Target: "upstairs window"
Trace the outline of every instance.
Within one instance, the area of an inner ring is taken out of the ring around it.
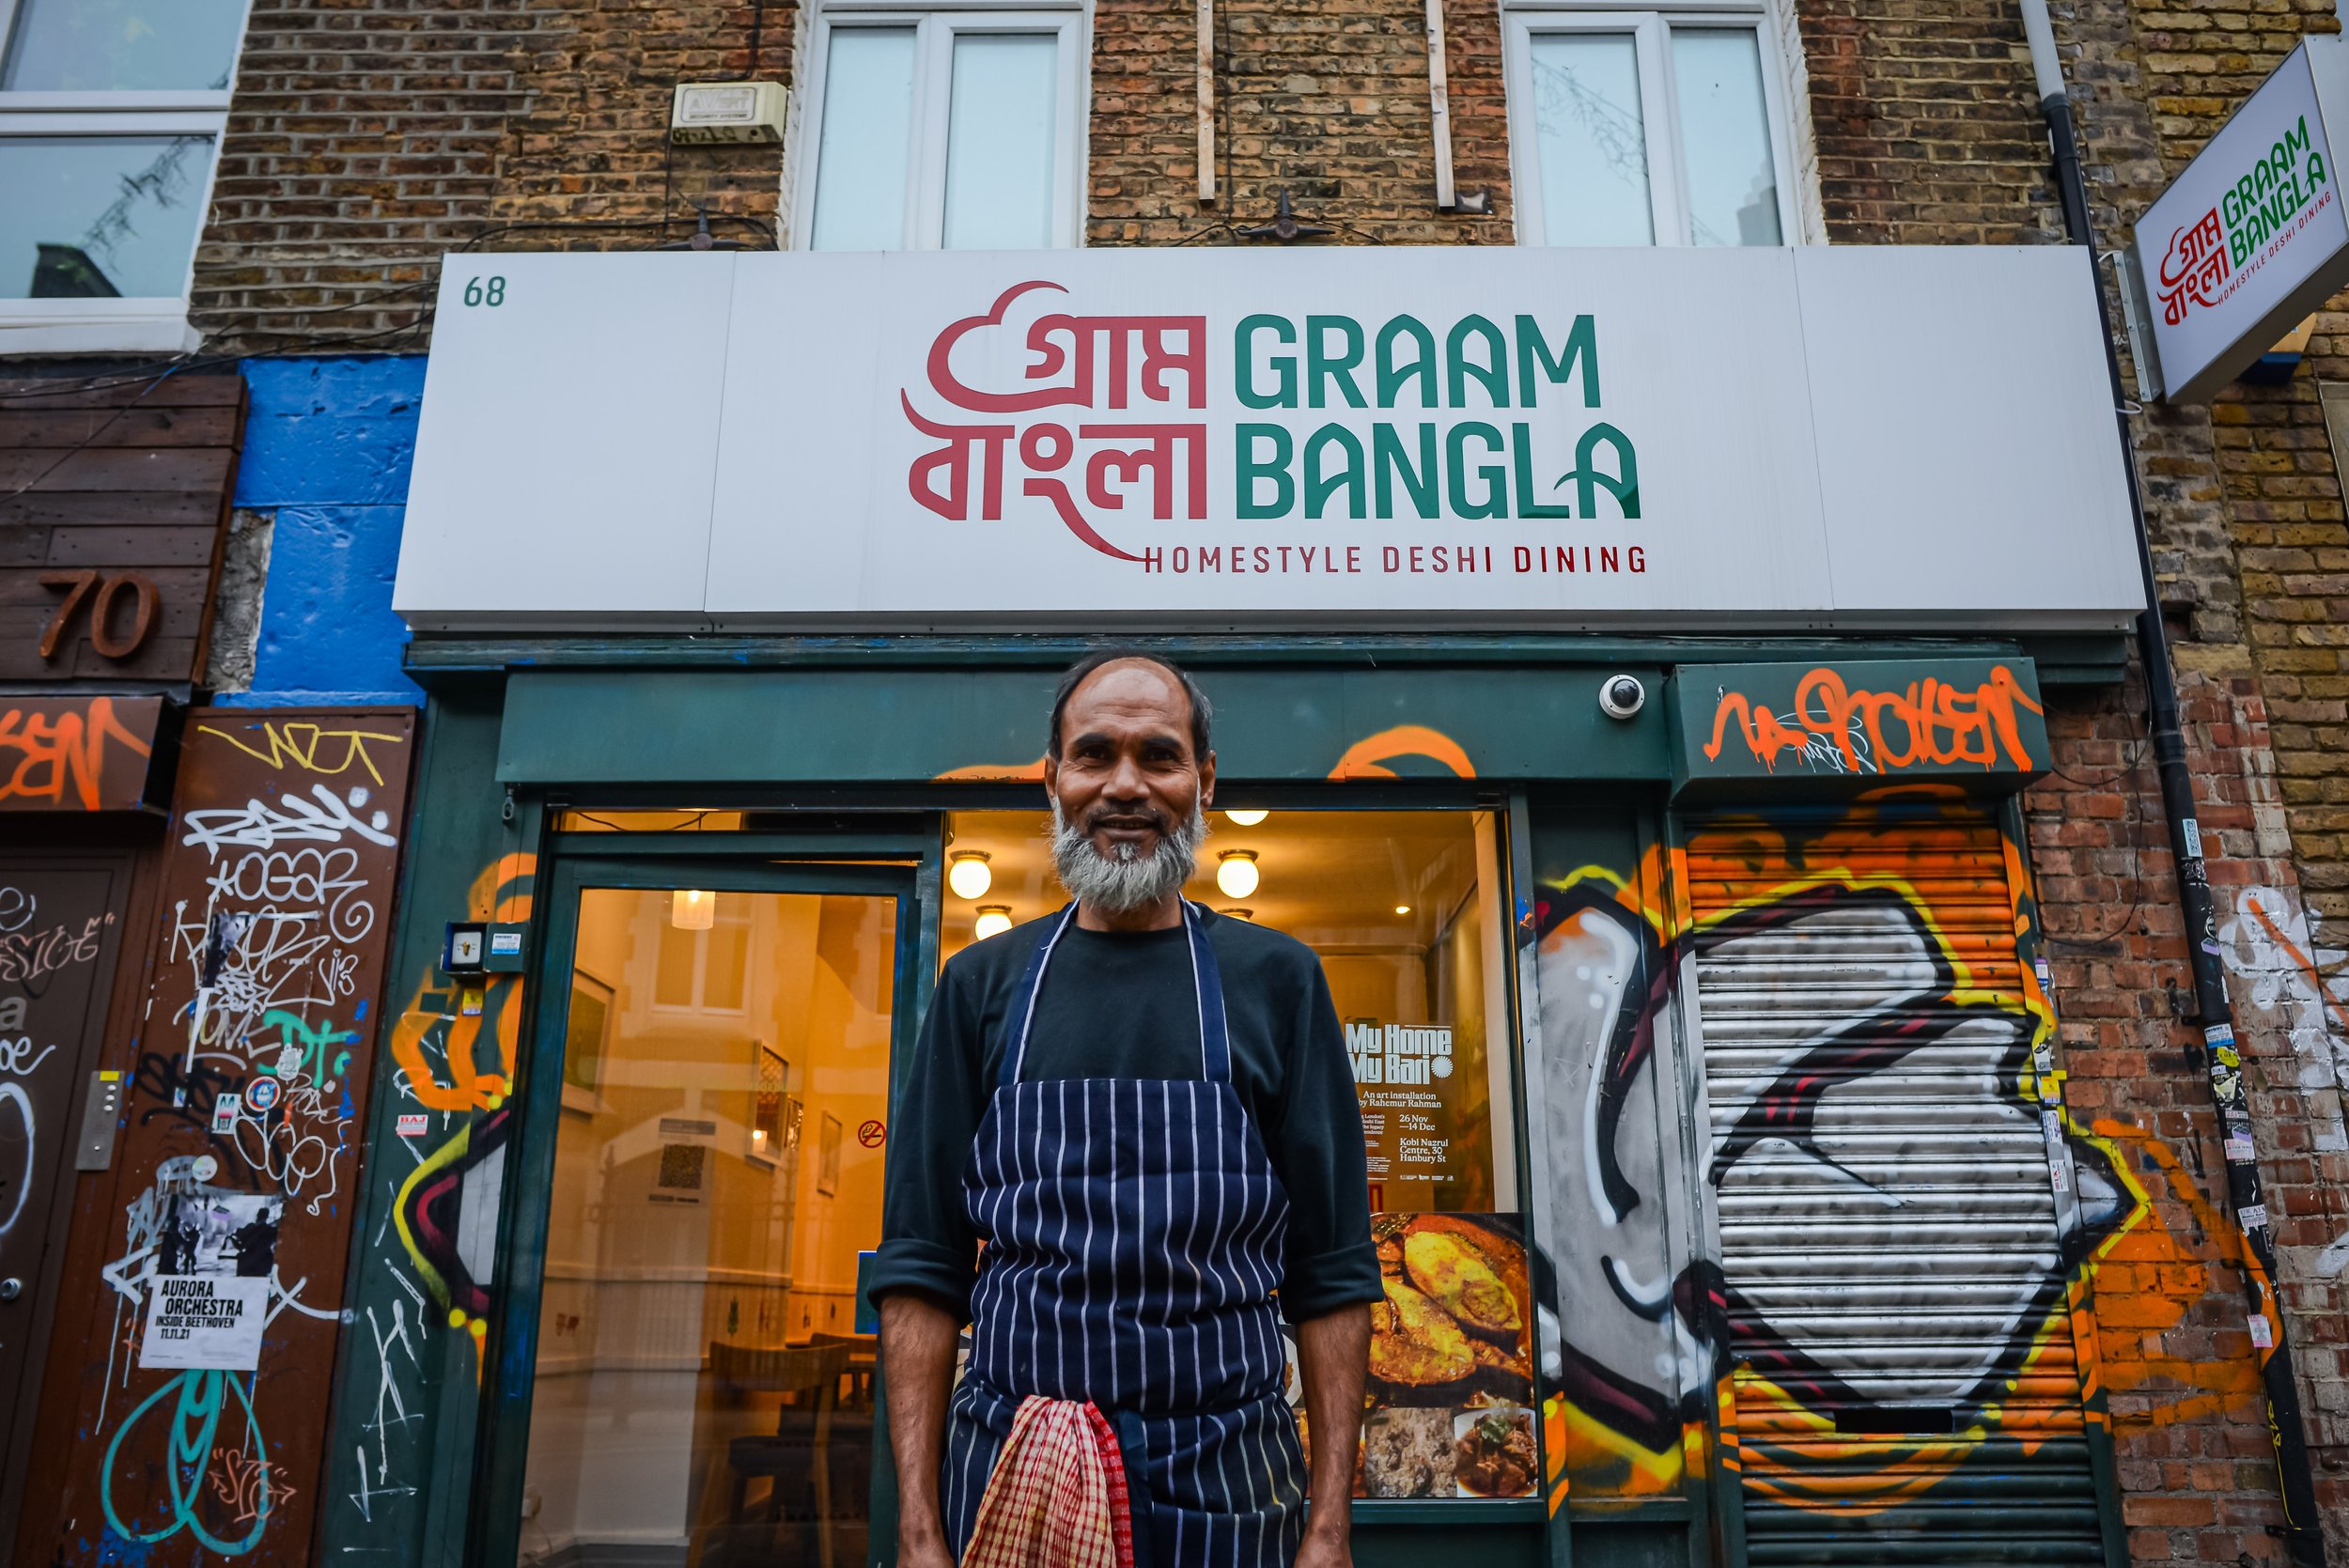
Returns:
[[[1511,117],[1520,241],[1557,246],[1780,245],[1796,231],[1778,62],[1762,7],[1620,9],[1512,3],[1507,9]]]
[[[0,0],[0,353],[108,349],[175,351],[193,346],[184,318],[193,256],[209,197],[245,17],[245,0]]]
[[[819,13],[801,141],[803,150],[792,230],[802,247],[818,250],[1039,249],[1076,244],[1080,213],[1081,12],[939,9],[914,13],[842,8]]]

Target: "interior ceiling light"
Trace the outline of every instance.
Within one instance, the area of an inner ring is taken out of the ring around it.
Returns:
[[[1216,875],[1217,887],[1228,897],[1246,898],[1252,894],[1259,885],[1260,876],[1256,851],[1242,849],[1222,851]]]
[[[1397,905],[1394,912],[1399,916],[1408,916],[1411,911],[1411,907],[1408,905]]]
[[[966,900],[975,900],[985,895],[992,885],[988,853],[983,851],[966,850],[951,854],[947,881],[954,893]]]
[[[678,889],[672,892],[671,922],[674,927],[684,930],[709,930],[714,924],[715,894],[713,891]]]
[[[1252,827],[1262,824],[1268,816],[1268,810],[1263,809],[1226,810],[1223,814],[1231,824],[1240,827]]]
[[[1010,928],[1012,923],[1010,907],[999,905],[988,905],[978,908],[974,931],[975,939],[984,940],[998,935]]]

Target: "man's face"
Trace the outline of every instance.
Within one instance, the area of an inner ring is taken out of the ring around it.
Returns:
[[[1184,822],[1213,800],[1214,757],[1192,754],[1190,704],[1178,682],[1165,669],[1142,660],[1117,660],[1097,670],[1071,694],[1062,713],[1060,755],[1045,759],[1045,784],[1069,824],[1084,834],[1095,852],[1106,860],[1147,860]]]

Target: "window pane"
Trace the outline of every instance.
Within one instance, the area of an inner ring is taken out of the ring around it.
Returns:
[[[0,298],[133,297],[177,299],[184,294],[212,148],[212,137],[192,136],[0,136]]]
[[[942,246],[946,248],[1002,249],[1046,248],[1052,243],[1052,204],[1058,38],[1049,35],[962,35],[955,41]]]
[[[22,0],[0,88],[27,91],[87,91],[187,88],[222,90],[227,88],[245,8],[243,0]]]
[[[1775,245],[1782,242],[1757,33],[1746,28],[1674,29],[1672,50],[1692,237],[1698,245]]]
[[[1531,42],[1539,174],[1546,242],[1552,245],[1643,245],[1655,242],[1635,39],[1631,34],[1554,33],[1534,35]]]
[[[832,31],[827,57],[812,249],[876,250],[902,248],[912,117],[916,30],[910,28],[837,28]]]

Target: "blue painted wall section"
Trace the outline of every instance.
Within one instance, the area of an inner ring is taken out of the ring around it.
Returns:
[[[237,507],[275,513],[252,691],[221,696],[223,706],[421,704],[421,692],[401,672],[407,629],[390,608],[425,374],[424,355],[250,360],[242,365],[252,399],[235,498]]]

